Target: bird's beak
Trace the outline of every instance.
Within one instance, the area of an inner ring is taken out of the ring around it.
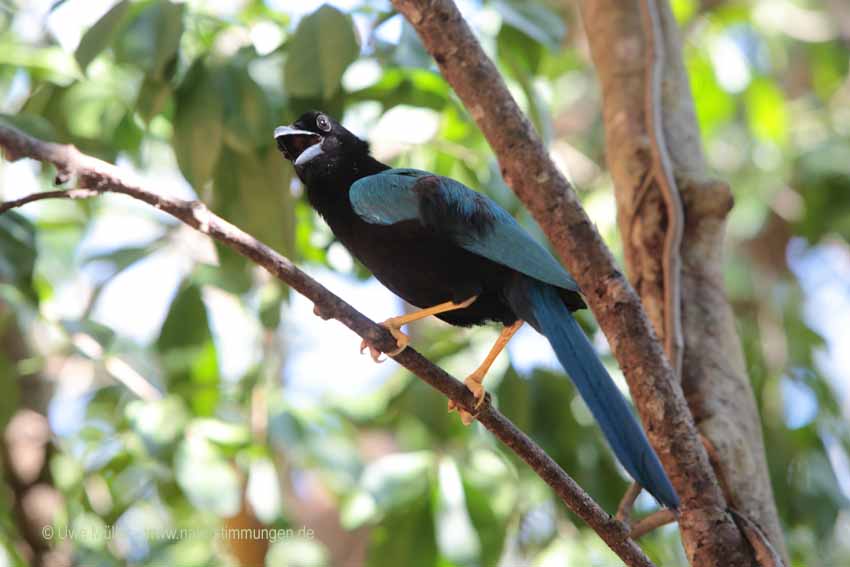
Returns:
[[[278,147],[286,159],[290,160],[296,165],[301,165],[316,157],[322,153],[322,143],[324,138],[316,133],[287,126],[279,126],[274,131],[274,137]]]

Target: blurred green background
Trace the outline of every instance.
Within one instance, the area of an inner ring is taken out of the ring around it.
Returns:
[[[0,491],[0,565],[289,565],[294,566],[617,565],[616,557],[562,506],[542,482],[479,426],[463,427],[440,396],[390,362],[379,367],[357,353],[359,339],[337,323],[315,319],[310,305],[240,257],[153,210],[117,195],[80,202],[43,201],[0,217],[0,369],[5,483]],[[447,174],[495,198],[540,238],[540,232],[500,178],[491,151],[409,28],[384,0],[244,0],[188,1],[0,0],[0,121],[113,161],[159,192],[205,200],[213,210],[282,252],[375,320],[405,308],[353,261],[299,195],[302,189],[273,145],[272,130],[309,109],[323,109],[372,142],[374,153],[385,162]],[[766,436],[771,478],[795,566],[850,565],[850,347],[850,5],[840,0],[673,0],[706,151],[715,174],[731,184],[737,202],[729,220],[725,271]],[[599,90],[574,2],[471,0],[459,4],[614,251],[620,251],[611,182],[605,166]],[[541,338],[524,331],[487,379],[497,404],[611,512],[628,484],[583,405]],[[471,371],[485,354],[497,329],[456,330],[430,320],[412,328],[415,347],[459,377]],[[0,162],[0,199],[10,199],[50,187],[54,171],[25,162]],[[676,529],[668,525],[640,541],[659,566],[686,565]],[[623,388],[624,384],[589,314],[582,319]],[[642,496],[637,509],[650,512],[654,504]]]

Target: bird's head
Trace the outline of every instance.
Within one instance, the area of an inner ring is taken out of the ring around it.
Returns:
[[[347,163],[361,155],[368,155],[368,144],[353,134],[332,118],[319,111],[311,111],[304,114],[289,126],[280,126],[275,129],[274,136],[278,147],[285,158],[291,161],[302,180],[320,173],[324,174],[333,173],[337,168],[346,167]]]

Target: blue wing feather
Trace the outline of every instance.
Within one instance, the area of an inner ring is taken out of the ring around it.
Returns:
[[[460,229],[453,231],[452,236],[462,248],[546,283],[573,291],[579,291],[578,285],[552,255],[529,235],[510,214],[489,198],[449,178],[435,176],[427,172],[413,169],[393,169],[361,179],[352,185],[349,196],[354,211],[368,223],[387,225],[414,219],[424,220],[421,197],[413,188],[416,183],[426,177],[439,179],[439,195],[447,215],[451,215],[451,224]],[[473,218],[476,213],[490,217],[486,229],[476,230]],[[466,225],[470,230],[463,230]]]

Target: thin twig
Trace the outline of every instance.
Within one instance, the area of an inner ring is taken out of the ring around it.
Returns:
[[[676,514],[671,510],[667,509],[663,509],[649,515],[635,523],[630,532],[631,537],[636,540],[643,536],[660,527],[672,523],[676,521]]]
[[[396,349],[395,339],[385,329],[369,319],[294,265],[291,261],[269,247],[213,213],[200,201],[188,201],[154,193],[137,184],[115,166],[81,153],[74,147],[41,141],[15,129],[0,125],[0,145],[12,158],[28,157],[55,165],[62,179],[75,176],[80,186],[93,189],[90,195],[106,192],[121,193],[152,205],[228,246],[267,270],[273,275],[312,301],[321,315],[337,319],[383,353]],[[609,515],[550,457],[533,441],[490,404],[490,398],[488,394],[476,417],[482,424],[529,465],[555,492],[569,508],[586,522],[628,566],[652,567],[652,563],[630,537],[626,526]],[[409,347],[393,358],[401,365],[471,413],[475,413],[476,402],[471,392],[459,381]],[[18,206],[41,198],[31,196],[17,200]],[[66,192],[52,192],[51,198],[67,198]],[[2,211],[12,208],[4,205]]]
[[[642,487],[634,481],[627,490],[621,500],[615,517],[629,526],[631,522],[631,514],[636,500],[642,491]]]
[[[88,198],[98,195],[97,191],[93,191],[88,189],[69,189],[65,190],[58,190],[48,191],[31,194],[15,200],[0,203],[0,215],[11,209],[17,208],[29,203],[41,200],[52,199],[81,199]]]
[[[673,171],[672,161],[667,147],[663,124],[662,101],[662,85],[665,61],[664,47],[661,42],[662,35],[656,0],[640,0],[647,56],[645,88],[645,110],[646,130],[649,135],[653,159],[653,175],[662,194],[667,210],[667,223],[662,260],[664,275],[664,340],[665,350],[676,375],[680,380],[684,346],[681,312],[681,258],[680,251],[683,233],[684,213],[681,198]]]

